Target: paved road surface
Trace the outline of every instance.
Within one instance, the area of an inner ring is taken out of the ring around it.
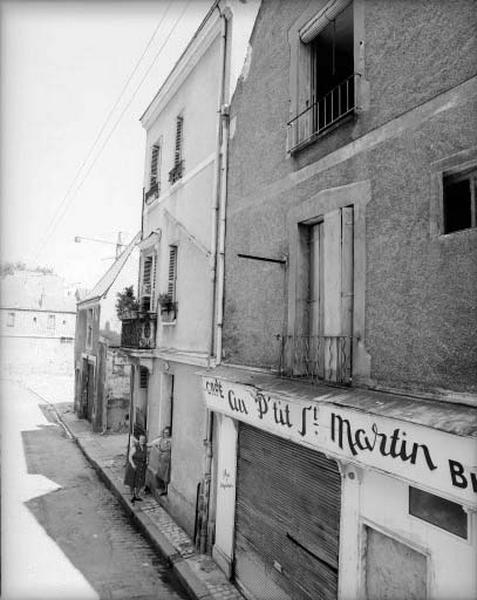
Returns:
[[[118,502],[99,480],[77,447],[51,419],[45,406],[40,410],[38,397],[17,385],[2,381],[2,454],[3,466],[2,491],[4,502],[2,509],[3,565],[2,597],[6,600],[103,598],[110,600],[179,600],[187,597],[164,564],[126,518]]]

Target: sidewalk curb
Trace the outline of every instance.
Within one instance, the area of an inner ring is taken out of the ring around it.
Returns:
[[[187,558],[181,557],[179,553],[148,515],[139,508],[133,509],[125,496],[121,493],[112,477],[87,453],[80,440],[74,433],[63,419],[54,405],[50,404],[59,423],[65,430],[97,473],[100,479],[117,498],[136,527],[159,554],[163,557],[187,592],[197,600],[212,600],[213,596],[188,563]]]

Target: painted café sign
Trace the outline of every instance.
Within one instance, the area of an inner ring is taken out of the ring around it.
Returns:
[[[285,399],[268,395],[252,386],[232,383],[220,378],[203,377],[203,389],[208,408],[295,442],[363,466],[369,466],[451,495],[468,504],[477,506],[477,448],[475,439],[453,435],[434,429],[335,405],[321,398],[319,402],[306,402],[300,399]]]

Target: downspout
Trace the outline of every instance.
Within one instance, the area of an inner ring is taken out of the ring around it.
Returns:
[[[209,359],[219,365],[221,357],[221,341],[216,343],[216,329],[222,314],[223,286],[220,281],[220,250],[221,246],[220,233],[222,229],[222,220],[225,224],[225,216],[221,212],[225,204],[222,198],[224,187],[223,182],[226,146],[225,141],[227,133],[226,118],[223,111],[226,91],[227,69],[228,17],[222,10],[218,1],[217,8],[222,19],[222,31],[220,57],[222,70],[220,84],[217,135],[216,143],[217,147],[216,162],[214,178],[213,233],[211,247],[212,273],[212,302],[210,348]],[[204,441],[204,467],[202,491],[202,514],[200,518],[199,551],[204,554],[207,550],[210,500],[211,489],[213,449],[212,445],[214,424],[213,411],[206,409],[206,437]]]

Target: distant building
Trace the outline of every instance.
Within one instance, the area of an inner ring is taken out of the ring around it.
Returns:
[[[74,356],[75,376],[75,390],[74,409],[79,416],[90,421],[94,431],[111,432],[127,431],[129,427],[130,373],[131,369],[126,355],[120,348],[121,325],[116,310],[117,294],[130,286],[137,290],[138,252],[136,245],[140,237],[139,233],[130,243],[89,293],[80,299],[77,305],[77,311]]]
[[[0,292],[0,334],[4,337],[48,338],[68,342],[72,342],[74,335],[76,308],[76,299],[73,292],[67,289],[65,281],[57,275],[24,269],[2,277]]]
[[[70,289],[62,278],[54,274],[22,267],[12,269],[2,275],[0,282],[0,317],[1,363],[2,371],[11,375],[23,377],[27,373],[42,373],[50,375],[67,375],[71,373],[76,312],[76,300],[74,291]]]

